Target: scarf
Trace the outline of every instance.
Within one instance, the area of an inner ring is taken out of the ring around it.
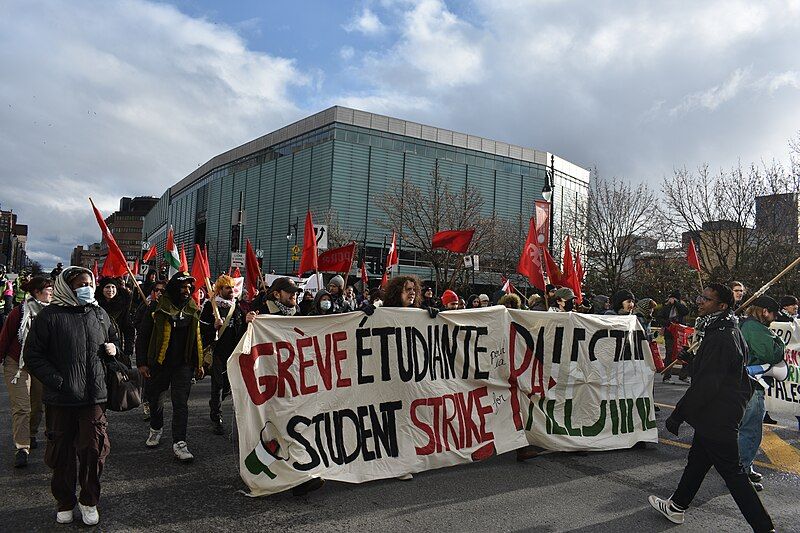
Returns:
[[[188,317],[190,321],[189,326],[189,333],[184,351],[184,360],[195,368],[199,368],[203,363],[203,348],[200,336],[199,317],[199,311],[194,301],[190,298],[183,308],[179,308],[173,304],[168,295],[163,295],[158,301],[156,308],[153,314],[153,328],[148,348],[148,364],[152,367],[155,363],[163,364],[169,345],[172,329],[171,322]]]
[[[19,377],[24,366],[24,355],[23,357],[25,343],[30,327],[32,320],[48,303],[41,302],[37,300],[32,296],[28,296],[22,307],[22,317],[19,329],[17,334],[21,346],[19,360],[19,368],[15,375],[11,380],[12,384],[16,384]]]
[[[296,307],[288,307],[282,304],[276,300],[272,300],[272,303],[276,306],[279,311],[279,314],[283,316],[294,316],[296,313]]]
[[[234,305],[234,299],[226,300],[218,295],[214,297],[218,307],[223,307],[228,308]]]
[[[68,283],[67,278],[71,279],[75,276],[82,273],[88,273],[92,280],[92,286],[96,285],[92,271],[83,267],[71,266],[64,269],[55,279],[54,286],[52,304],[65,307],[79,307],[85,305],[79,301],[74,291]],[[94,305],[98,305],[96,300],[88,303]]]

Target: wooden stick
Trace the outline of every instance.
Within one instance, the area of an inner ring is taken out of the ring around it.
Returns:
[[[461,256],[461,261],[460,263],[454,270],[448,285],[447,289],[452,289],[452,285],[458,273],[463,266],[464,264],[464,259],[466,255],[467,254],[465,254]],[[473,266],[473,271],[474,269],[474,264]]]
[[[701,294],[704,290],[704,288],[702,280],[701,271],[699,270],[696,272],[698,273],[698,277],[701,289]]]
[[[215,319],[222,320],[214,297],[214,293],[210,281],[208,277],[204,277],[206,289],[208,294],[208,298],[211,303],[212,308]]]
[[[791,263],[773,278],[752,295],[752,296],[737,308],[735,312],[740,313],[756,299],[762,295],[776,282],[799,264],[800,264],[800,255]]]

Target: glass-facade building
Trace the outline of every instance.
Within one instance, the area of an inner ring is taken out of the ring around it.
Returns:
[[[263,272],[291,273],[298,266],[291,256],[291,245],[303,242],[304,216],[310,209],[319,225],[325,213],[334,212],[339,226],[365,248],[367,261],[379,264],[389,232],[377,222],[386,218],[374,198],[397,193],[397,182],[408,179],[424,190],[437,163],[441,179],[447,180],[452,191],[466,186],[476,187],[482,195],[484,213],[514,220],[530,218],[534,200],[543,198],[541,193],[552,157],[550,153],[336,105],[217,156],[168,189],[144,220],[143,238],[163,250],[168,226],[172,225],[178,245],[184,244],[191,262],[194,243],[207,244],[212,272],[227,270],[232,249],[236,249],[234,221],[241,200],[246,213],[240,243],[246,238],[263,253]],[[589,172],[555,155],[554,160],[554,243],[562,242],[562,235],[576,234],[574,221],[575,205],[587,203]],[[428,279],[429,268],[401,243],[400,272],[414,272]]]

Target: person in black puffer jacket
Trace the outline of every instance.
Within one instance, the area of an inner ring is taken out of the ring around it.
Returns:
[[[58,503],[57,522],[62,523],[72,522],[73,508],[77,502],[84,522],[91,526],[99,521],[97,506],[100,494],[100,476],[110,448],[106,430],[105,405],[107,398],[105,359],[114,357],[119,350],[116,332],[106,312],[98,306],[94,296],[94,279],[90,270],[79,267],[68,267],[61,272],[55,280],[52,303],[41,311],[32,323],[26,341],[23,354],[27,369],[44,385],[43,402],[46,406],[47,447],[45,453],[45,462],[53,471],[51,490]],[[75,485],[78,480],[81,486],[80,496],[76,500]],[[79,480],[77,475],[79,468],[82,473]]]
[[[95,293],[95,297],[100,307],[106,311],[116,329],[117,336],[123,349],[124,357],[120,359],[131,367],[131,358],[134,352],[135,336],[135,331],[131,314],[131,296],[118,278],[104,277],[99,280]]]

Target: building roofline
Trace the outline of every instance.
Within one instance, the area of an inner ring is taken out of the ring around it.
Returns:
[[[548,152],[436,127],[341,106],[333,106],[215,156],[189,174],[169,189],[171,194],[176,194],[187,188],[213,170],[234,161],[244,158],[275,145],[317,129],[337,122],[435,142],[446,145],[479,151],[547,166],[550,162],[550,156],[554,155],[554,165],[556,170],[588,183],[590,171]]]

